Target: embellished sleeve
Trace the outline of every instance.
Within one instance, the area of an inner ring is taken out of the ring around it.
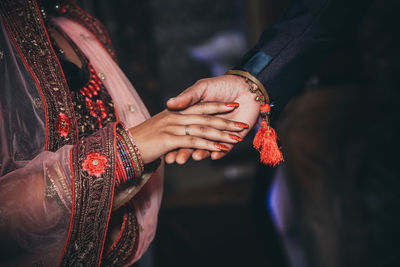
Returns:
[[[97,266],[102,260],[102,253],[109,250],[106,261],[115,261],[116,251],[104,247],[115,193],[117,173],[127,173],[127,168],[118,166],[118,157],[127,151],[122,150],[118,151],[118,136],[127,132],[117,123],[109,123],[106,127],[81,140],[74,146],[64,146],[55,152],[42,152],[26,166],[9,173],[0,178],[0,218],[1,248],[13,247],[24,252],[14,258],[0,259],[2,263],[29,265],[36,264],[70,266],[81,265],[88,266]],[[130,258],[134,255],[138,236],[138,227],[134,209],[127,206],[124,210],[124,221],[121,230],[121,238],[115,241],[113,247],[124,247],[125,254],[118,256],[119,261],[123,257]],[[122,138],[121,144],[127,145]]]
[[[68,266],[78,264],[89,266],[98,264],[102,255],[109,217],[113,208],[113,200],[116,186],[125,184],[137,180],[132,186],[139,189],[145,180],[141,178],[144,167],[140,154],[127,132],[121,124],[112,124],[83,140],[71,150],[71,161],[73,173],[72,177],[73,185],[73,210],[68,239],[61,266]],[[121,255],[111,261],[122,260],[124,257],[129,258],[134,255],[137,239],[137,223],[133,209],[124,208],[125,215],[121,234],[122,238],[115,241],[113,247],[124,247],[123,254],[121,250],[110,249],[111,254],[107,256],[107,261],[111,260],[112,255]],[[93,224],[99,227],[86,227]]]
[[[138,245],[139,229],[139,225],[136,217],[132,210],[133,209],[123,208],[124,213],[122,226],[120,231],[118,237],[112,245],[108,250],[104,252],[102,259],[102,266],[121,266],[126,265],[129,261],[135,254],[137,250]]]
[[[115,182],[116,162],[115,140],[116,124],[109,124],[105,128],[98,131],[90,136],[83,139],[71,149],[71,155],[72,191],[73,198],[71,219],[68,234],[67,240],[62,259],[61,266],[76,266],[81,264],[85,266],[95,266],[99,264],[107,230],[108,221],[111,213]]]

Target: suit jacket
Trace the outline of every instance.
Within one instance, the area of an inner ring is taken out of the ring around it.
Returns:
[[[273,114],[279,114],[291,98],[300,91],[302,86],[322,60],[334,49],[351,38],[356,32],[371,1],[367,0],[293,0],[289,8],[278,22],[265,30],[256,45],[245,56],[239,68],[249,72],[258,79],[265,87],[274,105]]]

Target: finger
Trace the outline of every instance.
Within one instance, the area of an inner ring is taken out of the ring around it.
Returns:
[[[177,96],[177,97],[172,98],[167,101],[167,107],[172,110],[179,110],[184,109],[200,101],[201,100],[204,93],[207,88],[207,84],[206,80],[200,80]]]
[[[193,160],[198,161],[205,159],[209,157],[210,157],[211,153],[211,152],[204,150],[197,150],[193,152],[192,156]]]
[[[178,151],[172,151],[168,153],[167,153],[165,157],[165,162],[168,164],[172,164],[176,161],[176,157],[178,153]]]
[[[220,159],[224,157],[233,149],[233,145],[224,143],[224,145],[229,149],[224,151],[211,152],[211,158],[212,160],[216,160]]]
[[[212,160],[216,160],[220,159],[224,157],[229,153],[225,152],[211,152],[211,158]]]
[[[200,149],[212,151],[229,151],[229,149],[227,145],[197,137],[193,136],[170,136],[168,139],[172,147],[172,149],[179,148]]]
[[[189,107],[186,109],[181,111],[180,113],[183,114],[216,114],[229,112],[239,107],[239,103],[232,102],[228,103],[218,102],[201,102]]]
[[[249,128],[249,125],[245,123],[232,121],[226,119],[208,115],[179,115],[175,114],[176,117],[172,117],[174,123],[178,125],[201,125],[210,127],[221,130],[238,132]]]
[[[178,152],[176,159],[176,162],[181,165],[186,163],[192,154],[194,150],[192,149],[180,149]]]
[[[164,129],[171,134],[178,135],[188,135],[202,138],[215,141],[235,144],[243,140],[241,137],[233,133],[220,130],[214,128],[201,125],[187,125],[183,126],[169,126]]]

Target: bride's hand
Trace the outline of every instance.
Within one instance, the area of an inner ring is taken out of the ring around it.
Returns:
[[[186,114],[165,110],[139,125],[129,129],[132,136],[141,153],[144,163],[148,163],[153,161],[170,151],[180,148],[188,148],[201,149],[209,151],[226,151],[229,149],[219,142],[230,143],[234,144],[238,142],[242,139],[234,132],[239,132],[248,127],[246,124],[212,116],[210,114],[215,114],[231,112],[237,107],[237,103],[207,103],[203,102],[188,108],[190,114]],[[193,113],[201,114],[203,115],[193,115]]]

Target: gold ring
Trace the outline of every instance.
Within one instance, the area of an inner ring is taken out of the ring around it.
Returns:
[[[187,125],[185,127],[185,133],[186,135],[190,135],[190,127],[191,126]]]

